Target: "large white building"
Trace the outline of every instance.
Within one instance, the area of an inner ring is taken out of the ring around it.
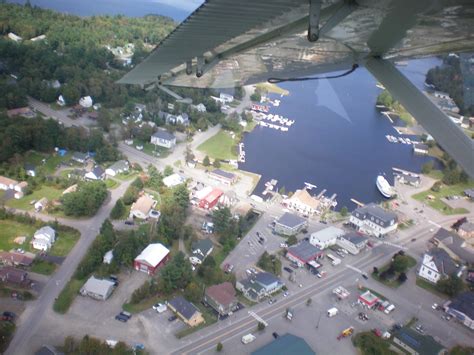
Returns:
[[[351,213],[350,221],[358,230],[367,234],[379,237],[385,236],[387,234],[396,230],[398,225],[398,218],[396,214],[392,212],[384,210],[384,209],[377,205],[372,203],[356,209]]]
[[[50,249],[55,241],[56,237],[55,230],[49,226],[45,226],[36,231],[33,237],[32,244],[33,248],[38,250],[47,251]]]
[[[418,272],[418,276],[432,283],[437,283],[440,279],[448,277],[453,274],[459,275],[461,269],[460,269],[459,265],[454,262],[449,255],[444,249],[436,248],[432,248],[429,252],[424,254],[422,264]]]
[[[284,201],[284,203],[288,208],[306,215],[312,215],[319,212],[318,210],[320,203],[318,200],[310,195],[307,190],[303,189],[301,190],[296,190],[294,194],[289,198]]]
[[[155,145],[156,145],[170,149],[174,147],[176,144],[176,137],[171,133],[165,130],[158,130],[158,131],[154,133],[151,137],[151,141],[150,142]]]
[[[333,226],[328,227],[318,231],[311,234],[309,242],[313,245],[321,249],[325,249],[330,246],[335,245],[338,237],[342,236],[345,232],[341,229]]]

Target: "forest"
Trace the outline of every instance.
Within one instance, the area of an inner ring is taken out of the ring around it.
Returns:
[[[10,73],[16,76],[19,89],[41,101],[54,102],[61,93],[69,105],[76,104],[81,96],[89,95],[93,97],[94,101],[103,103],[107,107],[122,107],[130,98],[142,95],[142,91],[139,87],[119,85],[115,83],[128,69],[115,62],[113,54],[104,47],[114,47],[132,43],[135,49],[132,66],[142,60],[152,48],[177,25],[171,19],[159,16],[147,16],[140,18],[129,18],[122,16],[104,16],[82,17],[63,14],[29,5],[22,6],[14,4],[0,3],[0,45],[0,73]],[[5,37],[10,31],[21,37],[24,41],[16,42]],[[39,35],[46,35],[44,40],[34,42],[29,39]],[[61,88],[53,88],[49,82],[59,80]]]

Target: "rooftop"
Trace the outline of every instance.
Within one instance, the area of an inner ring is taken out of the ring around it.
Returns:
[[[145,262],[154,267],[158,265],[169,253],[169,250],[165,246],[160,243],[153,244],[149,244],[135,259],[137,261],[141,261]]]
[[[290,199],[290,200],[297,199],[302,203],[308,206],[313,209],[314,209],[318,208],[320,202],[310,195],[306,189],[302,189],[300,190],[296,190],[295,192]]]
[[[449,231],[441,227],[435,234],[431,240],[431,241],[436,243],[437,241],[441,242],[445,246],[460,259],[470,263],[474,263],[474,250],[466,245],[465,241],[460,237],[456,234]]]
[[[348,233],[343,235],[341,238],[343,238],[355,245],[362,243],[368,240],[368,238],[355,232],[350,232]]]
[[[280,280],[278,277],[271,273],[267,272],[261,272],[256,274],[254,279],[259,283],[266,286],[270,285],[276,282],[280,282]]]
[[[212,174],[217,175],[218,175],[227,179],[232,180],[235,178],[235,174],[231,173],[232,172],[227,172],[223,170],[219,169],[215,169],[211,171]]]
[[[211,240],[208,237],[207,239],[199,240],[198,240],[193,243],[191,248],[193,252],[199,250],[204,254],[207,254],[210,249],[213,248],[213,244]]]
[[[287,252],[294,256],[303,261],[307,261],[315,256],[321,252],[321,249],[311,244],[307,241],[303,240],[297,244],[289,247]]]
[[[286,226],[290,228],[294,228],[306,222],[306,219],[302,218],[297,215],[287,212],[286,212],[279,218],[277,222],[278,224]]]
[[[281,336],[251,353],[253,355],[286,355],[290,354],[307,355],[314,355],[316,354],[307,343],[304,339],[299,337],[288,333]]]
[[[379,206],[373,203],[355,209],[352,213],[352,215],[358,218],[367,219],[374,217],[377,221],[377,219],[381,221],[383,225],[389,224],[393,220],[397,221],[397,216],[395,213],[385,210]],[[359,217],[356,215],[359,214]]]
[[[467,223],[463,223],[459,228],[459,230],[470,233],[470,232],[474,232],[474,223],[470,222],[465,222]]]
[[[428,255],[432,256],[432,260],[435,264],[439,272],[445,275],[451,275],[458,271],[459,267],[452,259],[447,252],[443,249],[438,248],[434,248],[429,251]]]
[[[153,138],[154,137],[165,140],[171,141],[175,139],[175,136],[171,133],[165,130],[159,130],[153,134]]]
[[[218,303],[224,306],[226,306],[232,303],[236,300],[236,292],[233,286],[230,282],[225,282],[220,284],[211,286],[206,289],[206,294]]]
[[[345,232],[341,229],[333,226],[329,226],[329,227],[323,229],[319,231],[315,232],[311,234],[311,237],[316,239],[322,242],[325,241],[333,239],[343,235]]]
[[[181,296],[177,296],[168,302],[169,306],[170,305],[187,320],[191,319],[195,313],[200,311],[194,306],[194,305],[185,299]]]
[[[155,200],[149,196],[145,194],[140,197],[139,197],[137,201],[132,204],[131,209],[133,211],[139,211],[145,215],[149,215],[148,214],[153,207],[155,203]]]
[[[114,287],[114,282],[113,282],[109,280],[99,279],[92,276],[87,281],[82,288],[82,290],[96,294],[101,295],[105,297],[108,293],[111,287]]]
[[[474,292],[472,291],[468,291],[458,295],[458,296],[453,299],[449,305],[449,307],[454,309],[468,316],[469,318],[474,319]]]
[[[421,355],[426,355],[439,354],[443,347],[438,343],[434,340],[434,338],[428,335],[423,335],[414,330],[410,328],[404,327],[395,334],[396,338],[404,343]]]

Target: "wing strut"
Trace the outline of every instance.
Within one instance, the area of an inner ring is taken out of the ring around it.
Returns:
[[[474,141],[469,138],[459,127],[424,94],[412,83],[389,61],[376,57],[372,57],[366,61],[366,67],[378,81],[382,83],[393,96],[397,100],[405,107],[439,144],[464,170],[470,177],[474,178]]]

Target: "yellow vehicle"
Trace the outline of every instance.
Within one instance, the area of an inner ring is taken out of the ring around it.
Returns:
[[[345,337],[348,337],[352,335],[354,331],[354,329],[351,325],[351,327],[345,329],[341,332],[337,338],[339,340]]]

